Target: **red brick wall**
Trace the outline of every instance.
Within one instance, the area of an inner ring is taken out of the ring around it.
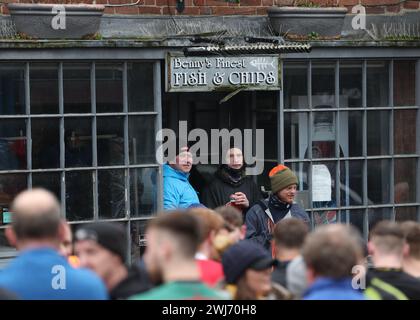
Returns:
[[[289,6],[293,4],[294,0],[239,0],[239,3],[233,3],[223,0],[185,0],[185,10],[180,14],[175,9],[176,0],[140,0],[139,4],[135,6],[113,7],[106,8],[106,14],[116,14],[165,15],[170,14],[177,15],[265,15],[267,8],[274,5],[281,6]],[[312,0],[313,3],[324,5],[338,2],[338,5],[347,7],[350,10],[355,5],[359,3],[365,5],[368,13],[376,14],[387,13],[397,13],[403,9],[410,10],[419,10],[420,6],[420,0],[400,2],[402,0]],[[34,2],[41,3],[92,3],[93,0],[4,0],[3,3],[15,3],[19,2],[24,3]],[[96,4],[115,4],[134,3],[138,0],[97,0]],[[9,14],[5,4],[0,4],[0,12],[3,14]]]

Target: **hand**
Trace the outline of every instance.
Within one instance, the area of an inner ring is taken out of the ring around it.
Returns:
[[[245,208],[248,208],[249,206],[249,202],[245,194],[241,192],[236,192],[235,194],[231,195],[231,198],[235,199],[234,205],[238,206]]]

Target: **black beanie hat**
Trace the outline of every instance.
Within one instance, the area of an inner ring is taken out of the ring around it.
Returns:
[[[123,263],[126,261],[127,251],[127,238],[125,230],[122,225],[117,223],[101,222],[97,222],[99,223],[87,224],[82,226],[76,231],[75,236],[75,241],[87,240],[91,240],[96,242],[103,247],[108,250],[112,252],[120,257]]]

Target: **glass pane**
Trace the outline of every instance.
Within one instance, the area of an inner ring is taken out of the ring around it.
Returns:
[[[132,217],[149,216],[155,213],[157,209],[157,185],[158,173],[157,168],[143,168],[139,169],[130,169],[130,213]]]
[[[416,122],[417,114],[417,110],[394,110],[394,152],[397,154],[416,154],[416,140],[419,139],[417,129]]]
[[[309,189],[312,194],[312,208],[336,208],[338,205],[338,201],[336,195],[336,171],[337,166],[335,161],[326,161],[324,162],[316,162],[312,163],[312,185]],[[318,212],[318,215],[328,219],[329,222],[336,222],[337,210],[330,210],[326,209],[326,210]],[[344,170],[344,163],[341,164]],[[341,184],[344,184],[344,180]]]
[[[335,112],[313,112],[313,131],[311,135],[312,139],[312,158],[331,158],[336,156],[335,151],[336,129]],[[307,156],[305,153],[305,159]]]
[[[389,62],[385,61],[373,61],[367,63],[367,107],[389,107]]]
[[[146,242],[145,237],[144,237],[148,220],[143,220],[139,221],[132,221],[130,222],[131,226],[130,230],[131,246],[131,259],[132,263],[138,262],[143,254],[145,250],[146,246]]]
[[[26,120],[22,119],[0,119],[0,170],[9,170],[26,169]]]
[[[368,156],[379,155],[389,155],[389,129],[390,131],[389,122],[389,111],[371,111],[367,113],[367,152]]]
[[[69,221],[80,220],[89,220],[93,218],[93,189],[92,185],[93,177],[92,178],[93,173],[90,171],[71,171],[66,173],[65,177],[66,179],[66,216]]]
[[[124,170],[99,170],[98,173],[98,193],[99,215],[100,218],[124,218],[126,210],[125,209],[125,177]]]
[[[383,220],[391,220],[392,216],[392,208],[376,208],[374,209],[369,209],[368,216],[369,214],[369,230],[373,229],[377,223]]]
[[[284,113],[284,143],[285,159],[303,159],[306,154],[307,157],[308,131],[307,132],[308,124],[308,113],[300,113]]]
[[[340,185],[342,205],[347,206],[358,206],[363,204],[363,161],[344,161],[344,168],[340,171],[341,177],[341,185]]]
[[[123,66],[122,64],[100,63],[96,63],[96,106],[97,112],[103,113],[104,112],[123,112],[123,81],[122,83]]]
[[[60,167],[60,133],[60,119],[51,118],[43,119],[34,118],[31,122],[32,136],[32,166],[34,169],[45,168],[56,168]]]
[[[341,108],[354,107],[362,107],[362,66],[361,62],[353,61],[341,61],[340,64],[340,90],[339,103]]]
[[[390,192],[389,188],[390,184],[390,160],[368,160],[368,184],[367,188],[369,201],[370,201],[374,204],[385,204],[390,202]]]
[[[58,64],[52,63],[35,63],[30,65],[30,94],[31,98],[30,102],[31,108],[31,113],[38,114],[55,114],[59,112],[58,76]]]
[[[17,194],[26,189],[27,189],[27,176],[24,174],[0,174],[0,211],[1,215],[0,224],[1,225],[7,224],[11,222],[11,216],[10,207],[11,203]]]
[[[395,203],[401,203],[416,202],[416,187],[417,189],[416,180],[416,159],[395,159],[394,166],[394,183],[395,181],[394,191]]]
[[[98,166],[124,165],[124,117],[97,117],[97,138]]]
[[[349,112],[339,112],[340,124],[340,153],[343,153],[345,157],[353,157],[362,156],[363,150],[363,113],[358,111],[353,111]]]
[[[415,105],[415,83],[416,61],[394,61],[394,79],[393,83],[394,87],[394,106],[411,106]]]
[[[66,167],[77,167],[92,166],[92,153],[91,122],[91,118],[65,118],[65,163]]]
[[[130,164],[156,163],[155,148],[155,116],[133,116],[129,118],[129,142],[130,160]]]
[[[316,211],[312,212],[312,219],[315,227],[322,225],[334,223],[337,223],[337,211],[335,210],[327,210],[323,211]]]
[[[262,173],[256,176],[257,178],[257,186],[259,186],[259,188],[263,187],[265,191],[267,191],[271,190],[271,184],[269,176],[269,171],[277,165],[278,165],[278,161],[274,160],[276,161],[264,161],[264,169]]]
[[[364,218],[364,210],[344,210],[339,213],[341,223],[350,224],[357,228],[361,234],[363,234]]]
[[[417,207],[400,207],[396,208],[396,221],[418,221],[417,214]]]
[[[44,188],[54,193],[58,199],[61,199],[61,173],[57,172],[51,172],[47,173],[33,173],[32,176],[32,187],[34,188],[39,187]]]
[[[0,115],[23,114],[25,113],[25,69],[23,64],[0,64]]]
[[[307,75],[308,63],[290,63],[286,62],[288,63],[284,63],[284,104],[286,109],[308,108],[308,96],[307,79]]]
[[[64,103],[64,113],[91,113],[91,95],[90,72],[91,66],[88,64],[65,63],[63,66],[63,81]]]
[[[314,108],[321,107],[323,108],[328,107],[335,107],[335,64],[331,63],[312,63],[312,105]]]
[[[128,63],[128,108],[129,112],[154,111],[154,105],[153,68],[154,63],[149,62],[147,63]]]

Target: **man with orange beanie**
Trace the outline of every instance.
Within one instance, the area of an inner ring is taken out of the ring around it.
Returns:
[[[287,167],[283,165],[278,165],[271,170],[269,175],[271,186],[271,194],[267,199],[261,200],[248,211],[246,217],[246,238],[251,239],[263,245],[268,251],[273,251],[272,244],[272,236],[275,224],[281,220],[292,217],[303,220],[309,225],[309,215],[297,204],[293,202],[297,191],[298,180],[295,174]]]

